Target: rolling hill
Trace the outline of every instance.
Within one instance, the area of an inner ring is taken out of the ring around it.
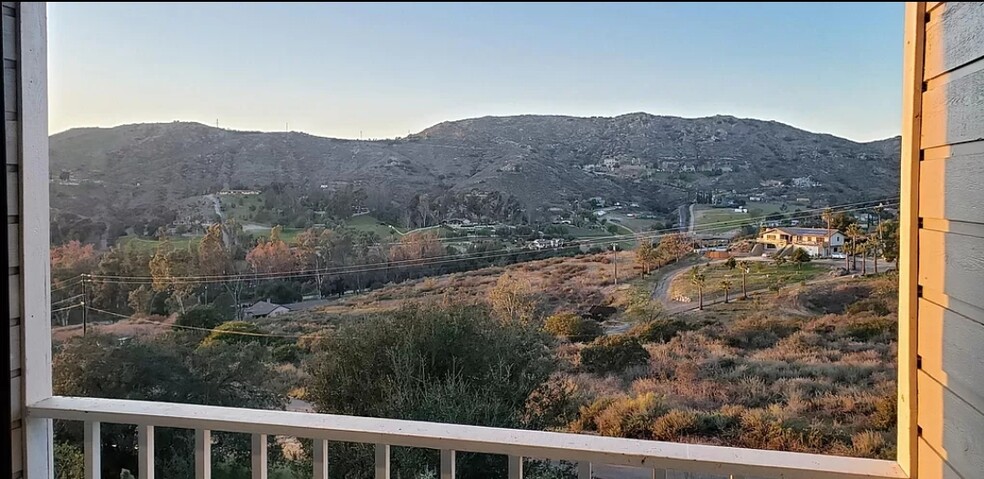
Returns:
[[[53,207],[88,217],[104,217],[116,211],[158,207],[226,188],[264,188],[277,183],[313,188],[347,185],[388,194],[391,201],[400,202],[420,193],[439,195],[446,192],[496,191],[512,195],[532,210],[565,205],[573,200],[596,196],[636,201],[683,202],[689,189],[750,191],[769,179],[784,181],[807,176],[819,183],[810,194],[834,203],[891,196],[898,192],[898,138],[863,144],[825,134],[812,133],[777,122],[721,116],[691,119],[635,113],[616,117],[520,116],[479,118],[445,122],[400,139],[367,141],[324,138],[296,132],[254,132],[226,130],[189,122],[125,125],[112,128],[76,128],[50,137],[51,174],[72,180],[54,183]],[[673,185],[681,188],[676,191],[658,176],[623,175],[618,171],[591,172],[584,167],[608,159],[639,168],[696,171],[675,174]]]

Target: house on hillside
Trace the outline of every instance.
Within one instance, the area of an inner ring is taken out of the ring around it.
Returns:
[[[288,313],[292,310],[285,306],[266,301],[261,300],[244,310],[246,319],[253,318],[273,317]]]
[[[788,246],[792,246],[803,249],[813,257],[825,257],[843,252],[845,243],[845,235],[837,230],[829,230],[821,228],[807,228],[783,227],[769,229],[759,235],[758,242],[764,244],[767,250],[772,249],[782,250]]]

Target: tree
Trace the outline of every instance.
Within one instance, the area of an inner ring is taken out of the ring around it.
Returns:
[[[735,258],[733,257],[729,257],[727,261],[724,263],[725,265],[728,269],[733,270],[737,267],[737,262]]]
[[[52,359],[53,391],[58,395],[155,401],[267,409],[282,409],[286,398],[271,387],[275,378],[266,348],[259,345],[220,345],[216,347],[197,348],[197,341],[186,341],[187,336],[180,334],[165,335],[155,339],[133,339],[123,342],[114,337],[91,334],[66,341]],[[191,431],[162,428],[157,431],[156,467],[174,477],[194,477],[194,441]],[[115,451],[103,456],[103,477],[119,477],[122,469],[137,470],[137,442],[131,425],[102,424],[103,451]],[[249,451],[249,439],[228,436],[213,446],[213,454],[219,457],[237,458],[248,463],[248,459],[242,451]],[[56,436],[76,445],[82,442],[82,423],[56,423]]]
[[[798,266],[804,263],[810,262],[811,258],[809,254],[804,249],[800,248],[796,248],[790,256],[789,261],[796,264]]]
[[[246,260],[255,272],[260,273],[280,273],[290,271],[295,267],[295,258],[287,244],[280,239],[280,227],[276,226],[271,231],[270,240],[261,240],[246,256]]]
[[[733,284],[730,279],[723,279],[721,282],[721,286],[725,293],[725,297],[724,302],[726,305],[729,301],[729,296],[730,290]]]
[[[209,226],[206,232],[198,246],[198,260],[199,270],[202,275],[208,275],[213,276],[220,275],[224,275],[232,272],[232,263],[231,256],[227,250],[223,238],[223,232],[221,224],[216,223]]]
[[[296,237],[294,250],[301,268],[312,270],[317,284],[319,298],[322,296],[324,281],[327,276],[327,268],[331,263],[332,259],[333,239],[333,231],[323,228],[312,228],[304,231]]]
[[[746,279],[748,274],[750,271],[750,263],[744,260],[738,262],[738,267],[741,274],[742,299],[747,299]]]
[[[653,245],[651,241],[646,239],[642,239],[635,251],[636,262],[643,268],[644,275],[648,275],[654,269],[658,266],[659,258],[657,254],[657,250]]]
[[[857,266],[856,262],[857,246],[858,241],[864,234],[860,227],[856,223],[852,223],[846,230],[846,234],[851,241],[850,252],[849,258],[853,260],[853,266],[849,267],[850,270],[856,270]]]
[[[827,228],[826,245],[826,253],[825,257],[829,257],[831,255],[830,246],[831,229],[834,216],[833,212],[831,208],[825,208],[822,213],[821,216],[825,223]]]
[[[698,296],[698,309],[703,311],[703,291],[706,279],[705,275],[698,266],[693,266],[691,270],[691,284],[697,288]]]
[[[601,328],[595,320],[583,318],[578,314],[571,312],[562,312],[549,316],[545,321],[544,326],[544,330],[554,336],[567,339],[573,342],[580,342],[591,341],[602,334]]]
[[[219,325],[201,342],[202,346],[211,346],[219,342],[234,343],[242,343],[261,342],[264,338],[264,333],[260,330],[256,324],[244,321],[229,321]]]
[[[895,220],[886,220],[879,224],[878,233],[880,240],[884,259],[889,262],[897,262],[899,255],[899,222]]]
[[[316,355],[307,363],[306,370],[311,378],[307,386],[308,396],[319,412],[328,413],[513,428],[527,427],[526,404],[534,393],[543,389],[556,366],[549,347],[551,340],[538,326],[520,322],[499,323],[487,320],[490,312],[486,307],[452,305],[440,308],[408,306],[396,311],[345,324],[323,340]],[[332,442],[337,477],[354,477],[358,470],[371,470],[372,447],[354,447]],[[506,460],[500,456],[464,454],[458,457],[458,475],[464,478],[505,477]],[[394,477],[416,477],[417,472],[437,465],[438,456],[434,452],[416,448],[394,451]]]
[[[487,295],[487,300],[491,308],[491,314],[503,323],[515,322],[528,323],[535,322],[538,318],[540,300],[533,290],[532,284],[527,280],[505,273],[498,278],[494,287],[490,289]]]
[[[162,292],[169,292],[171,296],[178,304],[180,312],[185,312],[184,300],[194,289],[197,284],[184,278],[191,275],[193,271],[193,260],[191,254],[186,250],[175,249],[168,238],[164,237],[154,254],[149,263],[149,267],[152,278],[152,286],[155,291]]]
[[[878,262],[881,255],[882,241],[879,235],[879,231],[877,229],[875,232],[871,233],[868,239],[867,243],[871,249],[873,261],[874,273],[876,276],[879,273],[878,268]]]
[[[224,319],[221,314],[216,308],[209,306],[196,306],[179,315],[175,322],[176,325],[193,328],[206,329],[212,329],[224,322]]]
[[[657,247],[657,256],[663,263],[667,263],[671,261],[676,261],[693,250],[693,242],[691,238],[681,233],[673,233],[662,237]]]
[[[630,321],[637,322],[650,322],[660,318],[663,314],[663,307],[661,303],[653,299],[651,294],[647,289],[635,288],[629,292],[625,310],[625,315]]]
[[[603,336],[581,349],[580,354],[581,366],[589,372],[597,374],[607,374],[620,372],[630,367],[645,365],[650,357],[636,337],[621,334],[619,335]]]

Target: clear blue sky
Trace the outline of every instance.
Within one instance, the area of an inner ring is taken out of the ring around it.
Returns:
[[[872,4],[459,4],[97,4],[49,3],[50,123],[52,133],[76,126],[111,126],[128,123],[188,120],[237,129],[282,131],[288,122],[291,130],[345,138],[403,136],[444,120],[522,113],[613,116],[636,111],[693,117],[721,114],[776,120],[807,129],[865,141],[899,134],[903,3]]]

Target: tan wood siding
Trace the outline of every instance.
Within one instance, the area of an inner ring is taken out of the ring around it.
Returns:
[[[921,164],[920,183],[919,214],[921,218],[943,219],[984,224],[984,188],[981,184],[981,178],[984,178],[984,140],[956,145],[930,149],[924,152],[924,160]]]
[[[948,296],[979,307],[984,307],[984,298],[981,292],[981,286],[984,282],[984,241],[979,237],[924,229],[919,231],[919,247],[918,276],[920,285],[943,293]]]
[[[967,479],[962,477],[934,450],[924,440],[920,439],[918,445],[918,459],[920,466],[924,473],[921,477],[937,479]]]
[[[968,478],[979,477],[984,468],[984,415],[950,390],[944,387],[923,372],[919,372],[918,384],[919,421],[921,428],[921,438],[960,474]]]
[[[919,131],[904,130],[903,150],[922,152],[903,157],[903,172],[916,164],[915,181],[908,184],[903,180],[903,198],[915,191],[919,196],[909,207],[918,211],[918,222],[906,224],[901,236],[916,235],[909,245],[916,258],[901,268],[914,275],[920,288],[915,321],[919,369],[915,372],[917,395],[917,421],[921,435],[916,442],[917,478],[977,478],[984,470],[984,334],[984,208],[984,28],[984,2],[932,2],[923,6],[930,14],[907,16],[907,29],[924,27],[924,51],[907,52],[915,58],[923,55],[923,67],[906,71],[920,80],[906,91],[906,101],[920,106],[911,113],[920,125]],[[916,12],[920,7],[911,3],[906,13]],[[900,352],[904,335],[900,331]]]
[[[984,410],[984,385],[980,375],[984,368],[984,331],[984,325],[925,299],[920,299],[919,304],[920,325],[918,339],[921,370],[941,384],[948,388],[979,410]]]
[[[932,11],[926,29],[926,49],[925,78],[930,79],[948,71],[955,69],[984,56],[984,31],[980,27],[984,20],[984,4],[977,2],[949,2]]]
[[[976,62],[952,72],[930,83],[923,97],[922,149],[984,139],[984,96],[979,94],[984,88],[984,62]]]

